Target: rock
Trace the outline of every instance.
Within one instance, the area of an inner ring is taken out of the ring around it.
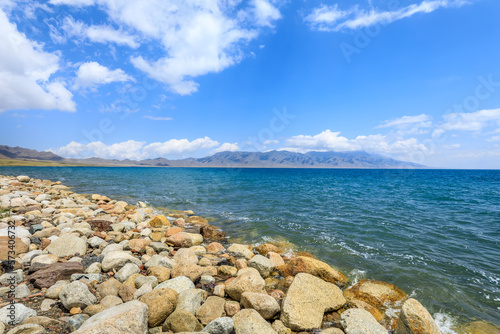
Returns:
[[[30,263],[33,258],[39,255],[41,255],[42,251],[40,250],[32,250],[34,251],[30,251],[24,255],[21,259],[22,262],[25,263]]]
[[[30,181],[30,180],[29,176],[21,175],[17,176],[16,179],[20,182],[21,182],[25,183]]]
[[[13,283],[18,284],[22,282],[23,280],[23,272],[20,268],[18,270],[6,273],[1,276],[0,277],[0,283],[2,284],[9,285]]]
[[[215,241],[224,241],[225,239],[225,233],[220,229],[214,226],[210,225],[205,225],[200,228],[200,233],[203,237],[205,239]]]
[[[100,263],[96,262],[93,262],[85,271],[86,273],[91,274],[100,274],[102,271],[102,267]]]
[[[277,253],[273,252],[269,252],[266,256],[271,262],[274,268],[276,268],[284,265],[285,263],[282,257]]]
[[[260,254],[264,256],[265,256],[270,252],[278,253],[282,253],[282,250],[276,246],[268,243],[264,244],[263,244],[256,247],[256,251]]]
[[[73,332],[80,328],[83,323],[90,318],[89,317],[89,316],[85,314],[76,314],[78,315],[71,316],[68,320],[66,324],[65,329],[71,332]]]
[[[167,288],[175,290],[177,293],[181,293],[183,291],[196,288],[192,281],[188,278],[184,276],[180,276],[169,280],[162,283],[155,287],[155,289],[158,289]]]
[[[363,309],[371,313],[378,322],[380,322],[384,319],[384,315],[377,309],[371,305],[365,302],[358,300],[349,300],[347,306],[350,308],[358,308]]]
[[[74,307],[84,308],[89,305],[95,304],[97,302],[97,298],[90,292],[86,284],[79,281],[75,281],[65,286],[61,291],[59,295],[59,298],[66,309],[69,310]]]
[[[193,314],[185,310],[176,309],[172,314],[170,314],[163,324],[162,329],[165,332],[170,330],[175,333],[184,332],[199,332],[204,328]]]
[[[176,309],[180,309],[188,311],[194,315],[195,315],[201,306],[202,302],[203,304],[207,297],[207,292],[201,289],[188,289],[190,290],[185,290],[179,293],[177,305]]]
[[[236,267],[234,267],[226,265],[220,265],[222,266],[218,267],[218,274],[222,276],[237,276],[238,270]]]
[[[320,334],[344,334],[344,331],[338,328],[335,328],[331,327],[333,328],[329,328],[322,330]]]
[[[320,328],[324,312],[334,311],[343,306],[346,302],[341,290],[334,284],[325,281],[312,275],[304,273],[298,273],[295,277],[282,303],[282,310],[280,319],[286,327],[296,331],[311,329],[316,328]]]
[[[167,226],[171,226],[171,224],[167,218],[165,216],[161,215],[158,215],[151,219],[149,223],[151,227],[158,227]]]
[[[107,296],[117,296],[118,294],[119,289],[122,285],[119,281],[114,278],[110,278],[110,279],[98,285],[96,290],[97,290],[102,299],[103,298]]]
[[[147,239],[132,239],[127,242],[124,246],[124,250],[130,250],[141,253],[144,253],[147,246],[149,246],[151,242],[151,240]]]
[[[251,308],[256,310],[265,320],[273,318],[280,310],[280,307],[277,301],[272,297],[264,293],[244,292],[241,298],[241,303],[244,308]]]
[[[57,302],[56,300],[48,299],[44,299],[41,304],[40,306],[40,310],[43,312],[45,312],[51,309]]]
[[[41,326],[45,328],[60,325],[61,321],[47,317],[43,316],[38,316],[34,317],[31,317],[26,319],[21,323],[24,324],[36,324]]]
[[[224,314],[225,299],[220,297],[214,296],[209,296],[206,300],[204,304],[200,307],[196,313],[196,316],[200,321],[203,325],[208,325],[207,324],[216,319],[223,316]]]
[[[91,317],[75,332],[72,334],[103,334],[118,333],[139,334],[143,334],[147,333],[148,327],[148,306],[145,304],[138,301],[131,301],[114,307],[113,307],[103,311]]]
[[[142,296],[142,297],[138,300],[148,305],[148,323],[149,327],[155,327],[159,325],[175,310],[177,303],[178,293],[172,289],[166,288],[159,288],[152,291]]]
[[[191,264],[195,264],[195,266],[198,262],[198,257],[192,249],[188,248],[180,248],[176,253],[173,258],[176,262],[177,263],[183,265]]]
[[[228,317],[221,317],[210,322],[202,331],[207,333],[214,334],[231,334],[234,328],[234,320]]]
[[[99,246],[105,242],[105,240],[99,237],[95,236],[91,238],[86,242],[93,248],[99,248]]]
[[[225,290],[228,295],[235,300],[240,301],[242,292],[255,292],[260,293],[264,292],[265,281],[264,280],[256,269],[252,268],[244,268],[239,271],[236,278],[226,285],[226,289]]]
[[[124,285],[122,285],[118,290],[118,294],[120,297],[124,302],[128,302],[134,299],[134,297],[136,290],[135,288],[130,286]]]
[[[135,288],[135,279],[140,276],[142,275],[138,273],[139,274],[134,274],[129,277],[124,283],[123,281],[123,285],[127,285],[132,287]]]
[[[148,283],[151,284],[152,288],[156,287],[158,285],[158,281],[156,277],[152,276],[141,276],[143,275],[139,276],[134,280],[135,287],[138,289],[142,287],[143,285]]]
[[[463,325],[458,327],[459,331],[459,333],[476,334],[500,334],[500,328],[492,324],[485,321],[473,321],[473,322],[466,324]]]
[[[83,313],[89,316],[93,316],[105,310],[105,308],[100,304],[93,304],[95,305],[90,305],[85,308]]]
[[[110,252],[105,255],[101,264],[103,272],[107,272],[111,270],[119,270],[128,263],[132,263],[139,267],[139,266],[143,265],[141,261],[128,253],[124,252],[116,251],[114,252]]]
[[[166,256],[157,255],[153,255],[144,265],[147,270],[151,267],[156,266],[165,267],[171,269],[176,265],[176,262]]]
[[[370,333],[371,334],[388,334],[388,331],[383,326],[379,324],[373,316],[367,311],[362,309],[353,308],[347,310],[341,314],[341,324],[346,334]]]
[[[21,299],[19,298],[24,298],[30,295],[30,291],[27,285],[25,284],[19,284],[15,289],[15,298]]]
[[[51,242],[51,244],[45,249],[50,253],[55,255],[59,257],[68,257],[78,255],[85,255],[87,250],[87,246],[86,242],[82,239],[73,235],[63,235]]]
[[[199,266],[196,264],[189,263],[187,264],[181,264],[174,266],[174,267],[171,272],[172,277],[178,277],[183,276],[187,277],[192,281],[194,282],[198,280],[206,271],[207,267],[203,267]]]
[[[227,248],[227,251],[231,254],[236,257],[243,257],[248,260],[252,258],[255,254],[250,250],[250,246],[249,245],[237,244],[232,244],[231,246]]]
[[[188,218],[187,218],[186,222],[190,224],[197,225],[204,225],[208,224],[208,220],[202,217],[196,216],[192,216]]]
[[[38,256],[37,256],[31,260],[31,266],[35,266],[40,265],[40,267],[47,265],[56,263],[59,261],[59,257],[57,255],[51,254],[43,254]]]
[[[191,237],[188,233],[182,232],[181,232],[171,236],[166,239],[166,242],[174,245],[175,247],[186,248],[193,246],[193,242]]]
[[[345,297],[347,300],[355,299],[363,301],[373,306],[378,309],[384,309],[388,304],[392,304],[400,301],[406,298],[406,294],[400,289],[389,283],[373,280],[363,279],[358,283],[343,292]]]
[[[71,283],[73,281],[80,280],[85,282],[88,283],[94,282],[94,281],[98,283],[103,281],[104,277],[102,274],[85,274],[77,273],[79,274],[75,274],[71,275],[70,279]]]
[[[119,305],[123,303],[122,299],[116,296],[108,295],[102,299],[100,303],[105,309]]]
[[[274,267],[271,261],[267,258],[261,255],[255,255],[255,256],[251,258],[248,262],[248,267],[251,267],[257,269],[261,275],[264,278],[269,276]]]
[[[327,264],[319,260],[308,257],[303,256],[299,256],[292,259],[286,264],[279,268],[284,276],[294,276],[300,273],[307,273],[320,278],[328,282],[335,283],[342,286],[346,284],[347,279],[344,275]]]
[[[135,291],[133,295],[133,299],[138,299],[144,295],[152,291],[153,289],[151,283],[144,283],[140,288]]]
[[[67,280],[61,280],[59,281],[58,281],[53,285],[49,288],[47,290],[45,294],[45,296],[46,298],[57,299],[59,298],[60,291],[67,285],[71,283]]]
[[[147,272],[148,276],[152,276],[156,277],[159,283],[163,282],[169,279],[171,273],[170,269],[163,267],[157,266],[153,266],[148,268]]]
[[[280,320],[277,320],[273,322],[272,327],[278,334],[292,334],[292,333],[291,329],[287,328]]]
[[[193,233],[186,233],[190,236],[193,246],[202,244],[203,242],[203,236],[201,234]]]
[[[180,227],[172,227],[168,229],[165,234],[166,237],[169,237],[173,235],[183,231],[184,230]]]
[[[206,247],[207,252],[211,254],[216,254],[221,253],[225,248],[219,243],[217,242],[213,242],[209,244]]]
[[[135,264],[131,263],[127,263],[116,273],[115,277],[118,281],[123,282],[127,279],[132,275],[135,274],[140,273],[140,268]]]
[[[24,324],[19,326],[18,326],[10,330],[7,334],[45,334],[47,333],[45,329],[41,326],[37,324]]]
[[[36,311],[23,305],[24,304],[15,303],[17,304],[10,304],[0,309],[0,322],[6,325],[10,322],[12,322],[16,325],[22,322],[29,317],[33,317],[37,316]]]
[[[258,312],[252,309],[243,309],[235,315],[232,318],[234,322],[234,327],[236,334],[253,334],[257,333],[262,334],[277,334],[277,333],[266,320],[262,318]]]
[[[83,272],[83,264],[76,262],[66,262],[64,263],[57,263],[46,266],[32,274],[28,277],[28,281],[32,283],[37,288],[48,288],[55,284],[57,281],[70,279],[71,275],[77,273]]]
[[[0,236],[0,259],[1,261],[5,261],[9,260],[9,251],[12,251],[12,249],[9,249],[9,240],[12,240],[7,236]],[[15,254],[23,254],[28,252],[28,245],[20,238],[15,238],[14,241],[14,250]]]
[[[437,326],[429,312],[416,300],[411,298],[404,302],[399,318],[396,334],[441,334],[441,332]]]

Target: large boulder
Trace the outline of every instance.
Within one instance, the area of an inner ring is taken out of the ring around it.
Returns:
[[[258,312],[253,309],[243,309],[234,315],[233,317],[235,333],[238,334],[278,334],[272,327]]]
[[[135,300],[105,310],[91,317],[86,321],[82,325],[77,331],[73,332],[73,334],[104,334],[117,333],[140,334],[148,333],[148,306],[141,302]]]
[[[300,273],[305,273],[313,275],[318,277],[328,282],[335,283],[342,286],[347,283],[347,278],[341,273],[324,262],[308,257],[303,256],[299,256],[292,259],[287,263],[283,266],[279,268],[284,276],[294,276]]]
[[[144,303],[148,306],[148,323],[149,327],[155,327],[159,325],[164,322],[167,317],[175,310],[177,303],[178,293],[172,289],[164,288],[160,288],[152,291],[143,295],[139,300]]]
[[[379,324],[373,316],[367,311],[363,309],[352,308],[347,310],[341,314],[341,324],[346,334],[357,334],[361,333],[380,334],[388,334],[388,331],[383,326]]]
[[[225,290],[228,295],[235,300],[240,301],[242,293],[247,292],[255,292],[260,293],[264,292],[265,282],[257,270],[253,268],[244,268],[238,271],[237,277],[228,284],[227,285]]]
[[[429,312],[416,300],[411,298],[406,300],[404,304],[400,313],[396,334],[441,334],[441,332],[437,326]]]
[[[378,309],[383,309],[387,306],[403,300],[406,298],[406,294],[401,290],[392,284],[380,281],[365,279],[344,291],[344,295],[347,300],[355,299],[363,301],[373,306]]]
[[[175,247],[188,248],[194,245],[191,237],[189,233],[184,232],[180,232],[170,236],[166,239],[166,243],[168,243],[174,245]]]
[[[141,261],[130,254],[126,252],[116,251],[105,254],[103,259],[102,264],[101,262],[103,273],[111,270],[115,270],[117,271],[121,269],[124,265],[128,263],[132,263],[138,266],[138,267],[142,265]]]
[[[311,329],[320,327],[323,317],[324,312],[334,311],[345,305],[346,301],[339,287],[312,275],[304,273],[298,273],[295,277],[282,303],[281,319],[285,326],[297,331]]]
[[[58,238],[50,243],[50,245],[45,249],[50,253],[55,255],[59,257],[68,257],[76,255],[84,256],[87,250],[87,243],[82,239],[74,235],[63,235]]]
[[[280,307],[277,301],[272,297],[263,293],[245,292],[242,294],[241,303],[244,308],[251,308],[256,310],[265,320],[273,318],[280,310]]]
[[[37,288],[48,288],[55,284],[57,281],[64,280],[69,280],[72,274],[83,272],[83,265],[78,262],[66,262],[64,263],[57,263],[46,266],[32,274],[28,277],[28,281],[32,283]]]
[[[217,227],[210,225],[205,225],[200,228],[200,234],[202,235],[204,239],[208,240],[217,241],[221,241],[225,240],[225,234],[222,230]]]
[[[82,309],[97,302],[97,298],[90,292],[86,284],[79,281],[75,281],[71,283],[63,287],[63,288],[59,294],[59,298],[64,306],[67,310],[71,310],[73,308],[78,308],[78,307]]]

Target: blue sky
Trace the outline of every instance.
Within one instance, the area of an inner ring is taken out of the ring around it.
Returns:
[[[175,1],[77,0],[23,1],[0,0],[0,144],[52,151],[66,157],[91,157],[126,159],[199,157],[225,150],[262,151],[276,149],[304,152],[315,150],[353,151],[362,150],[438,167],[465,168],[500,168],[500,24],[498,18],[500,2],[493,0],[376,0],[366,1],[205,0]]]

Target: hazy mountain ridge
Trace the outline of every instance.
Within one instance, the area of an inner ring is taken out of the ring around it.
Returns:
[[[165,158],[147,159],[138,161],[132,160],[103,159],[95,157],[84,159],[66,159],[51,152],[39,152],[34,150],[17,147],[13,148],[5,145],[0,147],[0,159],[7,159],[53,161],[69,164],[76,164],[106,166],[139,166],[162,167],[243,167],[280,168],[419,168],[424,166],[419,164],[397,160],[387,157],[362,151],[342,152],[321,152],[313,151],[305,153],[300,153],[285,151],[251,152],[240,151],[232,152],[227,151],[201,158],[191,158],[176,160],[170,160]]]

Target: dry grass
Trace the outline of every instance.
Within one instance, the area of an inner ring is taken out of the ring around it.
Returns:
[[[32,160],[27,160],[5,159],[0,159],[0,166],[50,166],[54,167],[59,166],[87,166],[89,165],[77,164],[71,164],[55,162],[46,161]]]

